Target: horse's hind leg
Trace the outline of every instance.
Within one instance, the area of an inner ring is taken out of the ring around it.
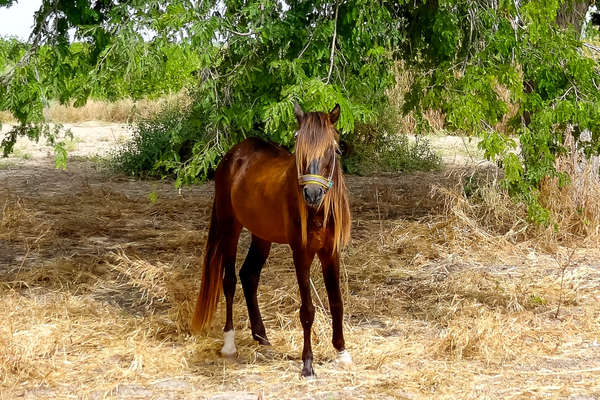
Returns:
[[[332,343],[334,347],[338,352],[337,362],[344,366],[348,366],[352,364],[352,360],[350,355],[345,349],[345,342],[343,332],[343,303],[339,283],[339,253],[332,254],[330,249],[322,249],[317,253],[321,262],[324,281],[328,296],[330,312],[332,317]]]
[[[261,270],[269,254],[271,246],[271,242],[263,240],[253,235],[251,244],[247,256],[239,273],[247,305],[252,333],[253,338],[262,345],[270,345],[266,335],[265,329],[257,301],[257,290],[259,282]]]
[[[226,320],[224,328],[224,344],[221,350],[221,354],[225,357],[230,358],[235,357],[237,353],[235,345],[233,322],[233,303],[237,279],[236,280],[235,265],[238,239],[241,231],[241,225],[235,221],[230,220],[221,224],[219,229],[223,229],[223,232],[228,232],[225,236],[221,238],[221,248],[223,252],[223,265],[224,269],[223,284],[223,289],[226,300]]]

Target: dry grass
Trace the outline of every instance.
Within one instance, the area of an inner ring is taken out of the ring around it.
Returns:
[[[87,121],[96,121],[126,123],[139,119],[147,118],[163,109],[167,104],[184,104],[191,101],[183,91],[182,93],[170,95],[157,99],[143,99],[139,100],[123,99],[112,102],[97,100],[89,100],[83,107],[75,107],[71,105],[62,105],[54,101],[49,106],[44,109],[44,116],[48,122],[61,123],[75,123]],[[8,112],[4,111],[0,111],[0,122],[5,123],[15,122],[15,118]]]
[[[49,107],[44,110],[45,117],[49,122],[72,123],[86,121],[96,120],[108,122],[129,122],[139,119],[147,118],[163,109],[167,104],[175,104],[186,103],[190,101],[189,97],[183,92],[166,96],[153,100],[142,99],[142,100],[123,99],[115,102],[109,102],[94,100],[90,100],[82,107],[77,107],[62,105],[54,103]]]
[[[589,248],[597,248],[600,244],[600,183],[598,157],[588,161],[581,150],[577,148],[571,135],[567,135],[565,145],[567,152],[556,160],[556,167],[559,172],[565,172],[571,178],[567,184],[561,185],[558,178],[545,179],[541,184],[539,198],[541,204],[551,212],[551,223],[546,226],[527,223],[527,213],[525,205],[516,205],[507,193],[498,187],[498,181],[501,177],[495,167],[476,170],[466,168],[453,170],[456,177],[456,186],[440,185],[434,186],[433,193],[445,199],[445,215],[456,219],[459,223],[455,224],[456,228],[464,231],[461,236],[476,238],[480,241],[489,242],[492,247],[501,243],[542,249],[546,252],[555,253],[559,247],[572,248],[582,247]]]
[[[598,343],[600,276],[594,249],[578,249],[566,271],[559,319],[553,317],[561,294],[561,269],[556,260],[563,260],[567,251],[558,245],[556,254],[544,254],[519,234],[512,234],[509,221],[494,231],[466,221],[474,216],[460,204],[447,201],[463,174],[420,173],[398,177],[349,178],[354,217],[353,240],[342,256],[342,277],[346,314],[346,338],[356,366],[348,372],[335,367],[325,289],[316,264],[314,270],[316,318],[312,335],[318,379],[312,382],[299,379],[302,332],[298,318],[299,298],[289,249],[275,244],[261,280],[259,299],[272,348],[261,348],[252,341],[244,301],[239,287],[234,307],[239,357],[234,363],[223,360],[217,354],[223,338],[219,321],[205,336],[194,337],[189,334],[190,315],[198,286],[212,194],[211,185],[175,193],[170,183],[137,182],[102,175],[73,165],[70,176],[52,169],[18,170],[0,174],[0,182],[6,190],[0,194],[0,305],[0,398],[65,398],[73,395],[83,398],[202,398],[224,392],[261,393],[265,399],[318,398],[562,398],[583,394],[600,395]],[[479,211],[476,223],[504,221],[505,210]],[[249,239],[243,235],[237,261],[243,260]],[[158,202],[149,202],[147,192],[157,192]],[[217,321],[225,320],[220,306]],[[431,197],[431,188],[437,185],[440,189]]]
[[[12,114],[10,112],[6,111],[0,111],[0,123],[14,122],[14,118]]]

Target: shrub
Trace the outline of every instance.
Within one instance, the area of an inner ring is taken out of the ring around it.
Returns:
[[[345,171],[352,174],[366,175],[378,172],[392,172],[422,170],[426,171],[439,169],[441,165],[441,158],[431,149],[428,139],[418,135],[412,144],[407,135],[400,133],[392,133],[382,125],[357,125],[354,134],[348,137],[348,155],[342,160]]]
[[[179,104],[168,104],[156,115],[142,119],[132,124],[133,134],[131,138],[117,149],[111,156],[111,163],[114,169],[129,175],[146,177],[150,176],[162,178],[173,173],[172,169],[173,165],[185,162],[191,154],[191,144],[197,134],[190,120],[191,110]]]

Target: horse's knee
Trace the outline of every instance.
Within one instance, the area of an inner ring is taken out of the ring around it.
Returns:
[[[302,304],[300,310],[300,316],[301,322],[303,325],[308,324],[312,324],[314,320],[315,309],[313,304]]]

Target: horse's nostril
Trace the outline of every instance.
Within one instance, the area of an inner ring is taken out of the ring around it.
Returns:
[[[323,189],[319,187],[315,187],[305,186],[303,190],[304,196],[307,202],[314,204],[318,203],[322,197],[324,193]]]

